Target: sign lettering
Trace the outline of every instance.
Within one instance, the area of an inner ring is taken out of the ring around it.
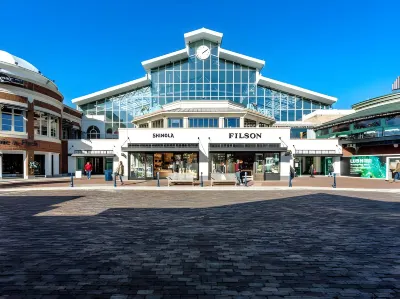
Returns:
[[[229,133],[229,139],[261,139],[262,137],[262,133]]]
[[[174,138],[174,134],[172,133],[153,133],[153,138]]]
[[[18,78],[12,77],[6,74],[2,73],[0,73],[0,83],[9,83],[13,84],[24,85],[24,81]]]

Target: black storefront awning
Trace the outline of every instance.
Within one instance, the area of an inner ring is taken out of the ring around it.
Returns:
[[[294,154],[292,155],[295,157],[301,157],[299,156],[305,157],[310,156],[308,157],[322,156],[331,157],[338,156],[342,156],[342,153],[339,153],[335,150],[296,150]]]
[[[165,143],[167,144],[157,143],[140,144],[136,143],[129,143],[127,147],[123,147],[121,151],[130,152],[192,152],[190,151],[198,152],[199,150],[199,144],[197,143]]]
[[[243,152],[283,152],[287,151],[287,147],[283,146],[279,143],[209,143],[209,152],[234,152],[238,151]]]

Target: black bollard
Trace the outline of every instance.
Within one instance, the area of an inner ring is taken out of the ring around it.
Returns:
[[[200,182],[200,186],[203,187],[203,178],[202,173],[201,171]]]
[[[70,187],[74,187],[73,177],[73,173],[71,173],[71,178]]]
[[[334,172],[333,175],[334,181],[332,187],[335,188],[336,188],[336,175]]]
[[[114,187],[117,187],[116,178],[116,176],[118,175],[114,174]]]
[[[160,183],[159,172],[157,172],[157,187],[160,187]]]
[[[247,187],[247,173],[246,171],[244,177],[245,183],[244,185]]]

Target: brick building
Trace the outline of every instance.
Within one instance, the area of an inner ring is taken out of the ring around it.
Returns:
[[[82,113],[64,105],[62,95],[53,81],[42,75],[38,69],[28,62],[4,51],[0,51],[0,158],[0,178],[13,177],[26,178],[36,176],[55,176],[68,172],[67,157],[62,155],[63,151],[67,156],[67,141],[62,140],[73,137],[77,137],[80,133]]]

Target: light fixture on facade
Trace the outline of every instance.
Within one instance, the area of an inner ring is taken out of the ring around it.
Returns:
[[[394,144],[392,145],[396,148],[398,148],[398,144]]]

